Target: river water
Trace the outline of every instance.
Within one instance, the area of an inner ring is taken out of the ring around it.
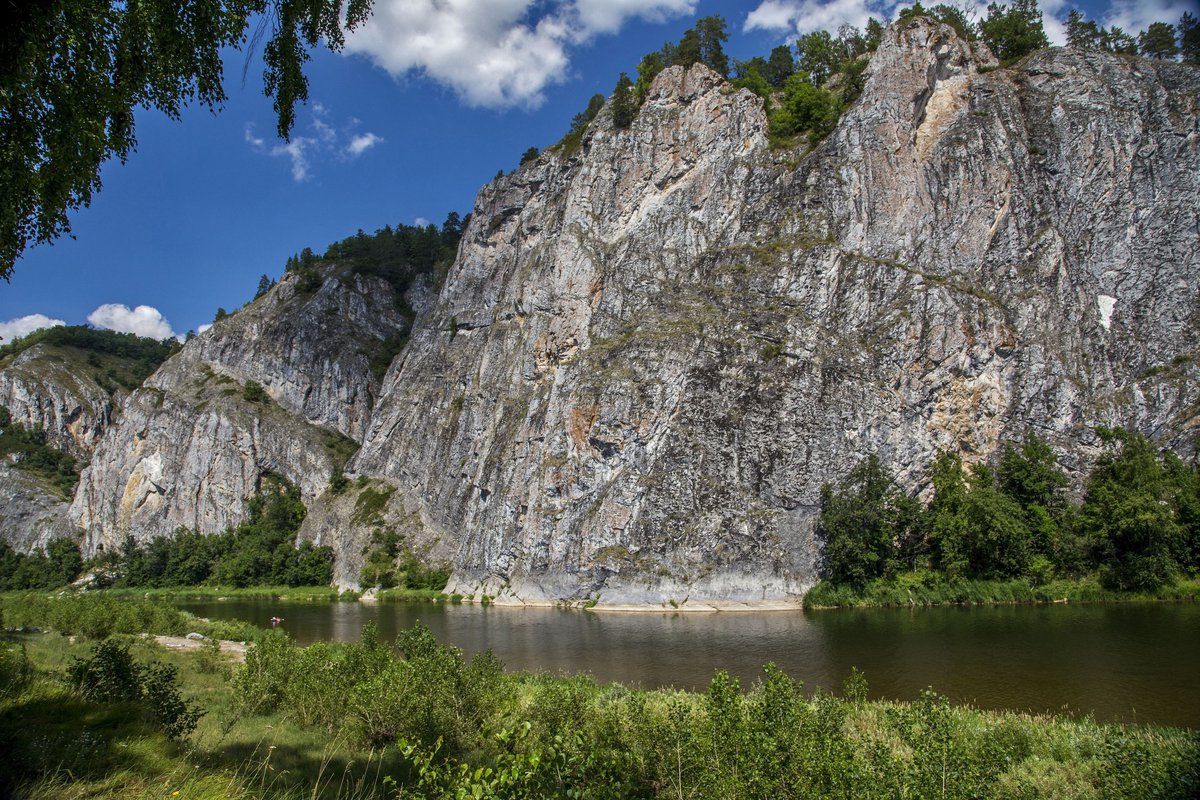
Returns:
[[[773,662],[811,688],[837,689],[853,665],[866,673],[872,697],[910,700],[928,685],[954,700],[982,707],[1094,715],[1097,720],[1148,723],[1200,728],[1200,603],[1003,606],[963,608],[840,610],[811,612],[625,613],[434,604],[287,603],[264,601],[217,601],[178,604],[196,614],[216,619],[241,619],[266,627],[271,616],[283,617],[282,627],[300,643],[356,640],[365,623],[375,622],[386,640],[420,619],[443,641],[460,647],[469,655],[490,647],[510,669],[564,673],[589,672],[598,679],[646,687],[704,688],[717,668],[739,677],[746,688],[756,680],[764,663]]]

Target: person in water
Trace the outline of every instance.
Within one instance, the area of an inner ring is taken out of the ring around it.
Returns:
[[[273,628],[277,626],[284,621],[282,617],[272,616],[270,619]]]

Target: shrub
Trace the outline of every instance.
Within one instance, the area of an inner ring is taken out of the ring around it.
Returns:
[[[68,667],[68,676],[73,686],[88,700],[98,703],[135,703],[140,705],[171,739],[182,739],[193,731],[204,712],[196,705],[185,701],[180,694],[176,669],[173,665],[158,663],[144,665],[136,663],[130,653],[128,644],[112,639],[99,642],[88,659],[73,658]]]
[[[251,380],[246,382],[243,391],[243,397],[247,402],[256,403],[265,403],[270,400],[270,396],[265,390],[260,383]]]
[[[27,655],[24,646],[0,641],[0,700],[17,695],[28,683],[31,672]]]

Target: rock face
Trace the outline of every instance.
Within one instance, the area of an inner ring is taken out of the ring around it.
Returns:
[[[12,420],[30,429],[39,428],[45,432],[47,444],[82,460],[87,460],[107,429],[113,424],[126,394],[119,388],[111,394],[99,384],[79,351],[38,343],[0,364],[0,404],[9,410]],[[51,539],[78,536],[68,514],[68,505],[57,490],[25,471],[0,465],[0,540],[19,552],[27,553],[44,547]]]
[[[113,546],[130,534],[139,540],[169,534],[179,526],[216,533],[243,520],[246,514],[245,500],[256,492],[264,474],[279,474],[298,485],[306,503],[312,503],[327,487],[332,470],[352,454],[374,404],[378,384],[370,369],[370,358],[383,339],[408,327],[388,283],[326,266],[319,290],[305,294],[298,275],[288,275],[270,292],[189,342],[127,400],[120,423],[107,433],[82,476],[71,510],[72,519],[85,530],[85,553]]]
[[[664,71],[630,129],[614,130],[606,110],[592,123],[578,154],[550,153],[482,189],[448,283],[388,375],[352,469],[397,486],[396,502],[422,521],[422,537],[454,555],[452,590],[499,595],[502,600],[631,602],[772,601],[796,597],[814,582],[818,549],[812,534],[821,484],[840,480],[858,459],[874,451],[913,489],[936,450],[949,447],[976,461],[1031,430],[1049,440],[1069,466],[1083,467],[1094,454],[1096,424],[1131,426],[1186,454],[1196,430],[1200,195],[1200,71],[1186,66],[1059,49],[1038,53],[1014,69],[979,71],[995,62],[958,39],[948,27],[917,20],[890,28],[868,68],[865,91],[831,135],[811,152],[770,149],[761,102],[701,66]]]
[[[75,538],[78,533],[68,518],[68,505],[53,488],[45,485],[35,476],[20,469],[0,464],[0,540],[18,552],[27,553],[44,548],[52,540],[58,538]]]
[[[90,372],[75,354],[41,343],[23,351],[0,369],[0,405],[8,409],[13,420],[29,428],[40,427],[46,434],[47,444],[83,459],[89,457],[107,428],[114,420],[126,393],[118,389],[112,396],[91,376]]]

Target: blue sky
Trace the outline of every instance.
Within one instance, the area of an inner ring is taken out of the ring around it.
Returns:
[[[89,207],[73,214],[73,238],[31,249],[18,261],[10,284],[0,284],[0,334],[9,339],[39,324],[84,322],[161,337],[197,329],[211,321],[218,307],[233,310],[251,298],[260,275],[279,276],[287,257],[307,246],[321,253],[330,242],[389,224],[441,224],[449,211],[469,212],[477,189],[501,169],[512,170],[528,146],[546,147],[559,139],[593,93],[610,93],[620,70],[633,74],[641,55],[679,37],[700,16],[722,14],[732,36],[726,50],[734,59],[762,55],[799,33],[849,22],[861,27],[869,15],[890,20],[906,3],[869,0],[375,0],[374,17],[340,55],[318,50],[309,65],[310,103],[299,109],[291,143],[277,139],[270,101],[262,95],[261,64],[252,59],[243,84],[244,53],[229,52],[226,65],[227,104],[219,114],[189,108],[179,122],[145,110],[137,116],[138,149],[125,164],[110,163],[102,170],[103,186]],[[1073,4],[1091,18],[1135,33],[1153,20],[1176,22],[1195,0],[1088,2],[1042,1],[1048,34],[1061,42],[1063,21]]]

